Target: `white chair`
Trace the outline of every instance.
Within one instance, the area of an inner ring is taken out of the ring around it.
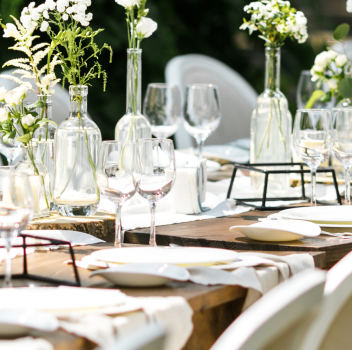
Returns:
[[[209,83],[217,85],[219,89],[222,120],[217,130],[206,140],[206,144],[222,144],[233,141],[240,138],[249,137],[250,133],[250,122],[251,114],[256,104],[257,93],[243,77],[231,68],[223,63],[213,58],[204,55],[196,54],[190,54],[188,55],[178,56],[170,60],[167,65],[165,71],[165,78],[167,83],[177,84],[181,88],[182,96],[186,86],[190,84],[201,83]],[[192,138],[185,130],[182,124],[175,136],[176,144],[177,148],[188,148],[193,146],[193,142]]]
[[[349,253],[327,273],[323,302],[321,310],[305,339],[303,344],[300,350],[346,350],[352,348],[352,257],[352,253]]]
[[[155,324],[149,324],[137,330],[134,330],[125,335],[121,336],[115,343],[109,346],[100,350],[164,350],[164,346],[166,334],[165,330],[161,327]]]
[[[323,292],[325,279],[325,275],[324,271],[311,269],[297,274],[288,280],[280,284],[271,290],[255,303],[236,319],[220,337],[210,350],[297,350],[306,331],[320,308]]]

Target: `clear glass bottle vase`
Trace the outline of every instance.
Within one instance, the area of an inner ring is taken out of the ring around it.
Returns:
[[[64,216],[90,216],[96,213],[100,199],[100,194],[96,177],[96,168],[101,142],[101,134],[97,125],[87,117],[87,104],[88,86],[76,85],[78,86],[70,86],[70,110],[69,117],[58,126],[55,137],[55,169],[54,192],[54,202],[59,213]]]
[[[255,109],[252,114],[251,121],[250,146],[250,163],[282,163],[291,161],[291,139],[292,117],[288,109],[288,103],[286,98],[280,90],[280,47],[265,47],[265,54],[266,61],[265,70],[265,89],[263,93],[258,96]],[[289,176],[283,174],[269,175],[269,191],[281,191],[286,190],[289,186]],[[264,186],[264,174],[254,173],[251,176],[253,189],[262,191]],[[267,169],[275,170],[273,166]],[[277,169],[283,169],[282,167]],[[275,195],[275,193],[270,194]]]
[[[141,61],[142,49],[127,49],[127,74],[126,109],[126,113],[118,122],[115,129],[115,139],[122,142],[131,141],[135,142],[136,141],[143,138],[151,138],[151,127],[149,122],[141,113]]]
[[[10,171],[17,172],[25,172],[28,176],[33,198],[33,219],[50,216],[50,210],[52,199],[50,195],[49,175],[46,168],[39,157],[37,157],[38,149],[36,143],[31,142],[26,146],[22,146],[22,160],[14,166],[14,168]]]
[[[35,141],[38,147],[37,154],[37,158],[40,158],[47,170],[49,175],[50,181],[50,194],[52,198],[54,183],[55,170],[54,155],[54,140],[55,134],[57,127],[51,123],[47,122],[36,130],[34,134],[33,141]],[[38,118],[52,120],[52,95],[37,95],[37,101],[41,101],[43,103],[42,106],[37,108]],[[51,210],[57,210],[52,200]]]

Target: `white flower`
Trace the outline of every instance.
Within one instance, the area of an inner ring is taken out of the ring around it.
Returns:
[[[115,0],[118,4],[126,8],[129,7],[131,7],[135,5],[138,5],[139,1],[140,0]]]
[[[26,96],[28,91],[26,86],[22,85],[18,87],[13,89],[5,94],[4,97],[5,101],[7,105],[16,105],[22,101]]]
[[[347,0],[346,5],[346,10],[348,13],[352,13],[352,0]]]
[[[6,88],[4,87],[0,87],[0,101],[3,101],[4,99],[4,97],[7,92]]]
[[[342,67],[347,63],[347,59],[348,60],[346,55],[345,54],[341,54],[336,57],[335,62],[338,67]]]
[[[284,27],[284,25],[280,24],[279,25],[278,24],[276,28],[279,33],[283,31]]]
[[[6,26],[5,30],[4,28],[4,33],[3,37],[11,37],[16,38],[20,37],[20,34],[15,25],[11,23],[7,23]]]
[[[337,85],[338,81],[336,79],[332,78],[333,79],[328,80],[328,82],[327,82],[330,89],[337,89]]]
[[[40,28],[40,31],[45,32],[46,32],[49,26],[49,23],[47,21],[43,21]]]
[[[30,114],[29,114],[25,115],[25,116],[21,118],[21,121],[22,125],[27,124],[25,125],[30,126],[34,124],[36,119]]]
[[[324,70],[327,65],[329,61],[329,59],[327,55],[327,51],[324,51],[317,55],[314,62],[316,66],[319,66],[323,68]]]
[[[332,50],[328,50],[330,51],[327,51],[327,56],[329,59],[330,60],[334,60],[338,55],[338,53]]]
[[[8,118],[8,113],[6,109],[4,108],[0,108],[0,122],[3,122],[7,120]]]
[[[49,14],[47,10],[44,10],[43,12],[43,16],[45,19],[49,19]]]
[[[321,66],[315,65],[312,67],[313,71],[318,72],[323,72],[324,70],[325,69]]]
[[[47,5],[48,9],[52,11],[53,10],[56,8],[56,2],[55,4],[54,0],[46,0],[45,4]]]
[[[151,36],[153,32],[157,29],[157,23],[151,19],[150,18],[142,17],[138,23],[136,27],[136,33],[138,37],[142,38],[146,38]]]
[[[68,14],[65,13],[62,17],[64,21],[67,21],[69,17]]]

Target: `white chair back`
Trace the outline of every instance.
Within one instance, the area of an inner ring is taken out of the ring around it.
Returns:
[[[325,272],[320,270],[310,269],[297,274],[288,280],[278,285],[266,294],[249,308],[235,320],[221,336],[210,350],[295,350],[299,349],[300,343],[310,324],[319,310],[323,294],[325,278]]]
[[[324,293],[324,297],[321,311],[315,321],[307,335],[300,350],[336,350],[348,350],[352,348],[352,334],[351,330],[352,320],[352,251],[333,267],[327,274],[326,283]]]
[[[257,94],[248,82],[238,73],[223,63],[213,58],[204,55],[196,54],[190,54],[188,55],[178,56],[170,60],[167,65],[165,71],[165,76],[166,82],[176,84],[181,88],[182,96],[187,85],[198,83],[209,83],[217,85],[219,89],[222,118],[220,125],[216,131],[206,140],[206,144],[222,144],[233,141],[240,138],[249,137],[250,133],[250,122],[251,114],[255,107],[256,103]],[[194,145],[192,138],[181,125],[178,131],[175,135],[176,145],[177,148],[188,148]]]

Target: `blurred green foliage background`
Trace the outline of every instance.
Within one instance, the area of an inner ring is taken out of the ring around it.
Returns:
[[[252,36],[238,29],[245,14],[242,9],[251,0],[147,0],[147,6],[150,10],[149,17],[158,22],[158,30],[149,38],[142,42],[143,55],[142,60],[142,86],[143,97],[148,83],[164,81],[164,68],[168,61],[175,56],[190,53],[198,53],[211,56],[222,61],[237,71],[249,81],[258,93],[262,92],[264,84],[264,57],[263,40],[259,39],[255,32]],[[91,115],[102,131],[103,139],[113,139],[115,125],[125,112],[126,64],[127,35],[124,9],[113,0],[92,0],[92,5],[88,11],[93,13],[92,29],[105,28],[105,31],[98,35],[97,43],[101,45],[105,42],[112,46],[114,53],[113,62],[109,64],[108,51],[101,57],[101,61],[108,73],[107,91],[103,93],[103,83],[98,80],[92,81],[93,86],[89,90],[88,108]],[[326,40],[330,38],[333,30],[339,23],[346,22],[352,24],[351,15],[346,13],[344,0],[291,0],[292,6],[306,14],[308,21],[309,40],[304,44],[287,41],[282,50],[281,89],[288,99],[291,111],[293,115],[296,107],[295,98],[296,88],[301,70],[308,69],[312,66],[315,55],[325,48]],[[4,23],[11,22],[10,13],[18,18],[23,7],[29,4],[31,0],[0,0],[0,14]],[[12,38],[4,38],[0,36],[0,66],[10,58],[19,57],[19,53],[6,49],[13,44]],[[42,2],[37,1],[36,5]]]

